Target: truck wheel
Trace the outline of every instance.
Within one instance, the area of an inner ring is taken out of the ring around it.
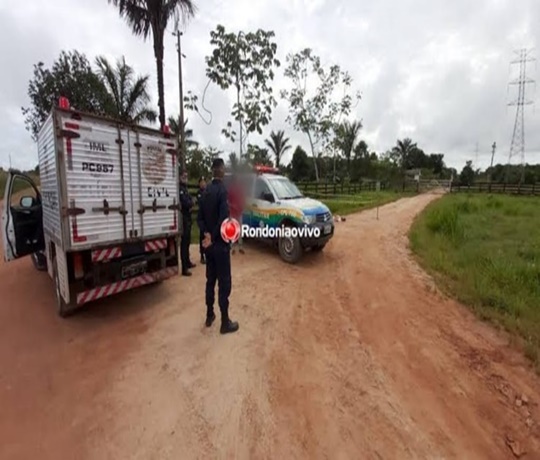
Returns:
[[[55,285],[56,298],[57,306],[57,312],[60,317],[65,318],[69,316],[73,312],[68,306],[62,297],[60,287],[60,282],[58,274],[57,264],[56,259],[56,255],[53,260],[53,274]]]
[[[45,254],[42,252],[36,252],[31,255],[31,257],[34,267],[39,271],[46,271],[47,269],[47,260]]]
[[[301,245],[299,237],[283,237],[279,239],[278,244],[278,248],[281,258],[288,263],[294,264],[299,261],[303,253],[303,249]]]

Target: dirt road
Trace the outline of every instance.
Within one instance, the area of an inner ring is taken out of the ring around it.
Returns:
[[[178,279],[106,300],[65,321],[55,317],[52,284],[46,274],[35,272],[29,260],[0,265],[0,458],[12,459],[217,459],[374,459],[378,458],[421,459],[475,459],[540,458],[540,380],[530,371],[520,353],[511,349],[505,336],[473,318],[466,308],[442,297],[408,254],[406,233],[414,216],[435,196],[423,195],[384,206],[377,221],[375,209],[353,216],[338,225],[336,237],[322,254],[312,254],[297,266],[286,266],[270,249],[250,244],[246,255],[233,255],[232,317],[240,322],[240,332],[222,338],[217,322],[210,330],[204,328],[203,268],[197,265],[192,278]]]

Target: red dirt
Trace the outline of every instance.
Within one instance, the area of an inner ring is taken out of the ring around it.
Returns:
[[[222,338],[217,322],[211,329],[204,328],[204,271],[197,265],[193,277],[171,280],[96,303],[66,321],[55,315],[53,284],[46,273],[36,272],[28,259],[0,265],[2,299],[0,309],[0,459],[109,458],[154,459],[175,458],[307,459],[330,458],[503,458],[540,459],[540,382],[520,352],[509,346],[509,338],[473,317],[466,308],[442,296],[408,254],[406,233],[414,217],[436,195],[421,195],[381,207],[377,221],[375,209],[353,216],[338,224],[336,236],[322,254],[308,254],[298,266],[285,265],[271,249],[249,244],[246,255],[233,255],[232,317],[240,322],[240,332]]]

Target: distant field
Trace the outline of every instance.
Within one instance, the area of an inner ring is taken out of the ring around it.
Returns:
[[[2,170],[0,173],[0,199],[3,199],[5,191],[6,184],[8,173]],[[25,189],[26,187],[24,186],[25,182],[21,181],[16,181],[15,192],[17,192]],[[38,186],[39,184],[39,176],[34,173],[30,173],[29,176]]]
[[[540,199],[532,197],[495,196],[487,195],[448,195],[431,204],[419,217],[414,224],[410,234],[411,246],[425,267],[434,274],[443,287],[461,301],[471,306],[482,318],[490,320],[525,340],[526,353],[540,369]]]

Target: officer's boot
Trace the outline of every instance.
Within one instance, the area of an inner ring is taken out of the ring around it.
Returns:
[[[220,332],[222,334],[232,333],[237,331],[239,329],[239,325],[238,322],[235,322],[230,320],[227,312],[222,312],[222,318]]]
[[[212,309],[207,307],[207,312],[205,325],[207,326],[205,327],[210,327],[213,323],[216,317],[215,313],[214,312],[212,307]]]

